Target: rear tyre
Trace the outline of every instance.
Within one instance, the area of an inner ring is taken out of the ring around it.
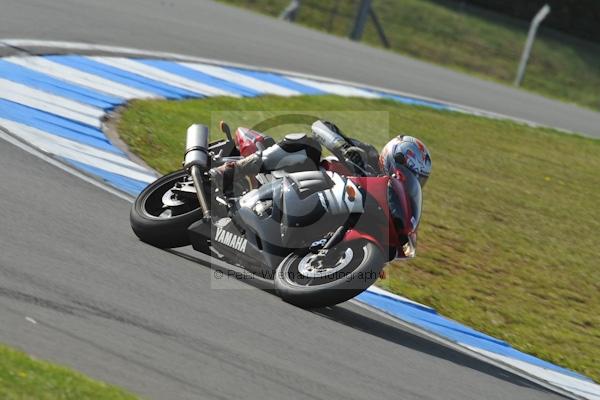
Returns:
[[[274,279],[274,283],[277,294],[285,301],[303,308],[314,308],[334,305],[349,300],[364,291],[376,281],[386,261],[378,246],[368,240],[355,240],[341,245],[329,251],[326,259],[310,253],[298,254],[292,254],[285,258],[278,267]]]
[[[191,224],[201,219],[203,215],[197,199],[192,196],[188,196],[179,199],[176,194],[171,191],[176,183],[187,183],[188,175],[183,169],[161,177],[146,187],[135,200],[130,213],[130,221],[132,229],[139,239],[147,243],[160,248],[171,248],[185,246],[190,244],[187,229]]]

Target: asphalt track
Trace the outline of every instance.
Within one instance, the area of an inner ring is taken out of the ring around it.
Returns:
[[[235,288],[221,289],[210,288],[214,271],[210,266],[144,245],[131,234],[127,217],[130,203],[70,175],[3,141],[0,145],[0,218],[1,223],[0,262],[0,341],[26,350],[36,356],[73,367],[96,378],[120,385],[150,398],[171,399],[189,398],[324,399],[546,399],[559,397],[506,372],[408,333],[392,323],[349,303],[314,313],[290,306],[269,292],[267,285],[251,281],[231,281]]]
[[[20,0],[2,2],[0,37],[79,41],[126,46],[150,50],[174,52],[259,66],[264,66],[352,81],[415,94],[457,103],[593,136],[600,137],[600,113],[555,101],[524,91],[482,80],[392,53],[370,47],[218,3],[196,0]]]
[[[409,333],[391,321],[370,313],[350,303],[317,312],[307,312],[284,303],[269,292],[269,285],[255,281],[231,281],[235,288],[225,289],[210,288],[215,272],[209,265],[147,246],[139,242],[130,231],[128,219],[129,203],[71,175],[11,145],[0,140],[0,299],[0,342],[21,348],[36,356],[70,366],[93,377],[122,386],[149,398],[171,399],[188,398],[232,398],[415,399],[547,399],[560,397],[509,373]],[[31,1],[3,5],[3,20],[16,27],[27,14],[38,14],[28,27],[7,31],[7,25],[1,25],[1,36],[23,36],[65,39],[93,40],[84,32],[126,35],[109,26],[103,28],[72,17],[60,22],[60,13],[70,9],[61,1],[39,8]],[[90,9],[87,13],[107,21],[151,18],[142,14],[153,15],[154,24],[168,16],[169,2],[162,8],[147,2],[138,2],[138,15],[115,12],[113,18]],[[184,52],[184,48],[151,46],[114,40],[117,44]],[[163,43],[191,40],[149,32],[139,38],[157,35]],[[83,1],[70,5],[84,18]],[[203,5],[194,6],[230,10],[221,6]],[[127,30],[139,32],[134,21]],[[108,38],[97,37],[92,41],[111,42]],[[57,35],[74,29],[68,37]],[[198,49],[190,53],[208,56]]]

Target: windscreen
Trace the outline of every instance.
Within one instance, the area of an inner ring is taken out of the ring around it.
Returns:
[[[406,235],[416,230],[420,220],[422,205],[422,193],[421,186],[417,178],[405,167],[401,167],[402,169],[403,179],[391,179],[388,188],[388,202],[391,214],[397,233]]]

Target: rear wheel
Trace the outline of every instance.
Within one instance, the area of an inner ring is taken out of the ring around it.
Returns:
[[[311,253],[299,254],[292,254],[282,261],[275,274],[274,283],[278,295],[285,301],[304,308],[322,307],[341,303],[354,297],[362,292],[376,281],[385,263],[385,259],[378,246],[368,240],[353,240],[328,251],[326,256]]]
[[[180,247],[191,244],[186,230],[192,223],[202,218],[202,211],[194,193],[181,195],[182,191],[174,190],[192,184],[189,176],[185,171],[180,170],[161,177],[145,188],[135,200],[130,213],[131,226],[135,234],[143,241],[157,247],[164,248]]]

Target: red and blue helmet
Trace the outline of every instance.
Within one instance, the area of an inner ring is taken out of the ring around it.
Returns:
[[[382,172],[390,176],[395,175],[397,176],[402,173],[407,169],[417,177],[422,187],[424,186],[431,172],[432,164],[429,152],[423,142],[415,137],[404,135],[399,135],[388,142],[381,151],[379,160]]]

